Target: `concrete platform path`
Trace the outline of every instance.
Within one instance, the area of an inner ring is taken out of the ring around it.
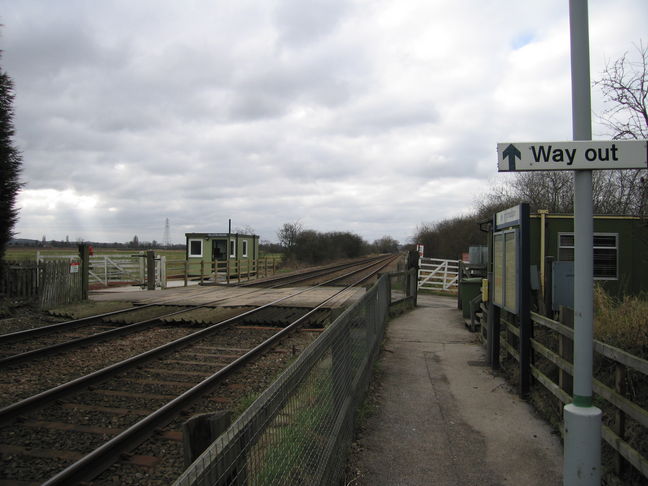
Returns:
[[[372,398],[377,399],[377,412],[369,418],[352,452],[352,477],[346,479],[349,485],[383,486],[448,485],[539,485],[546,486],[562,484],[562,447],[559,439],[526,402],[520,399],[503,378],[494,375],[487,364],[485,352],[474,334],[468,332],[454,298],[421,295],[416,309],[390,322],[380,362],[380,380]]]

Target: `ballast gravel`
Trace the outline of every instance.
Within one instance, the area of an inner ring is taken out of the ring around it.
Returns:
[[[68,398],[61,399],[57,406],[30,414],[29,419],[99,427],[118,430],[133,424],[183,391],[181,386],[150,383],[133,383],[126,375],[109,380]],[[165,326],[76,352],[71,356],[56,356],[27,367],[16,367],[0,377],[0,399],[7,403],[15,401],[17,396],[28,396],[59,383],[164,343],[195,330]],[[190,415],[223,409],[242,411],[242,404],[247,404],[267,386],[307,344],[317,337],[318,333],[295,333],[254,361],[231,374],[208,395],[197,402],[182,416],[172,422],[161,431],[180,431],[182,424]],[[137,466],[125,461],[118,462],[91,484],[120,484],[155,485],[170,484],[184,469],[182,442],[156,433],[131,454],[157,457],[152,467]],[[103,433],[69,432],[62,434],[46,428],[35,428],[17,423],[0,430],[0,437],[5,444],[13,441],[26,447],[42,447],[54,450],[88,452],[110,438],[110,434]],[[276,330],[228,328],[202,340],[199,346],[173,354],[176,361],[205,362],[210,351],[229,358],[215,362],[228,361],[271,336]],[[170,364],[166,357],[144,363],[132,376],[137,380],[187,382],[187,388],[205,378],[181,373],[195,370],[209,375],[221,367],[215,363],[193,366]],[[48,458],[31,458],[17,453],[1,478],[25,481],[42,480],[63,468],[72,461]],[[114,410],[110,413],[91,410],[90,406]],[[151,373],[146,370],[150,367],[157,370]]]
[[[105,342],[96,343],[80,349],[66,351],[60,354],[6,367],[0,375],[0,406],[4,406],[97,370],[189,334],[195,330],[184,327],[165,326],[160,328],[152,328],[135,334],[124,336]]]

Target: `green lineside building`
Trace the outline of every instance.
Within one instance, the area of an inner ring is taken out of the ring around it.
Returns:
[[[648,222],[639,217],[619,216],[594,216],[593,227],[594,232],[593,245],[594,263],[593,268],[595,283],[601,285],[609,294],[617,296],[636,295],[648,291]],[[568,262],[574,262],[574,215],[550,214],[545,210],[531,215],[530,228],[530,238],[531,264],[538,269],[539,285],[542,285],[544,274],[548,270],[546,257],[550,256],[557,263]],[[566,274],[562,275],[554,273],[554,288],[560,288],[560,279],[568,280],[570,276],[568,269]]]
[[[196,263],[202,261],[206,262],[234,260],[245,261],[256,261],[259,256],[259,235],[254,235],[231,233],[186,233],[186,259],[190,262]]]

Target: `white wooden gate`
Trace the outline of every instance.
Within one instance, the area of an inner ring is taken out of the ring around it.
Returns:
[[[419,289],[435,290],[457,290],[458,286],[458,281],[459,261],[442,259],[428,258],[423,257],[419,259],[418,286]]]
[[[90,288],[104,287],[124,285],[146,285],[146,252],[131,254],[90,255],[89,282]],[[156,286],[166,287],[165,257],[156,256],[155,260],[156,270]],[[37,261],[68,259],[71,262],[80,262],[79,254],[65,255],[48,255],[37,251]]]
[[[147,277],[147,263],[146,252],[129,255],[98,255],[90,257],[90,273],[89,278],[90,284],[98,284],[105,287],[123,285],[145,285]],[[155,261],[155,274],[156,286],[166,287],[165,257],[156,256]]]
[[[106,287],[113,285],[143,284],[145,273],[145,260],[144,255],[98,255],[90,257],[89,281],[91,285],[96,284]]]

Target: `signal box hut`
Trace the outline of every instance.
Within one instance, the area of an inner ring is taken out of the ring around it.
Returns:
[[[201,261],[208,263],[215,261],[221,262],[231,260],[241,261],[242,264],[255,262],[258,258],[259,250],[259,235],[250,235],[226,233],[186,233],[186,259],[191,263],[198,263]]]

